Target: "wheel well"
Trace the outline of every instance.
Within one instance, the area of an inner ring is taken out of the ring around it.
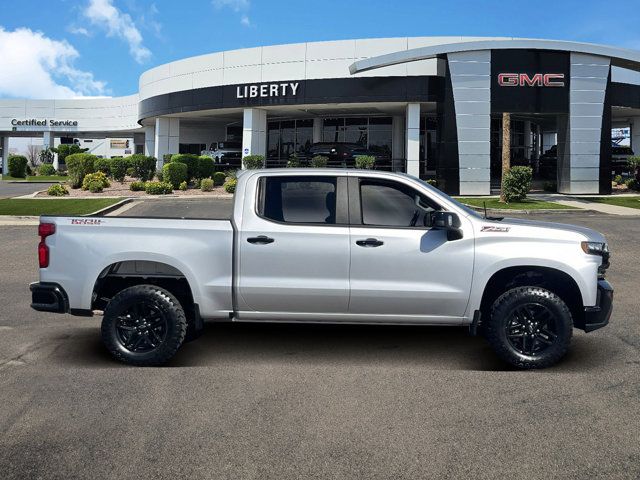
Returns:
[[[92,309],[99,310],[104,310],[110,299],[123,289],[142,284],[151,284],[165,289],[174,295],[182,306],[188,319],[193,317],[195,313],[195,308],[192,291],[184,274],[172,266],[160,262],[148,261],[124,261],[111,264],[102,271],[95,284],[92,296]]]
[[[555,293],[566,303],[572,314],[574,326],[580,328],[584,323],[584,312],[582,296],[578,286],[573,278],[565,272],[553,268],[533,266],[520,266],[506,268],[497,272],[491,277],[486,286],[483,295],[480,309],[483,317],[488,318],[491,307],[495,300],[506,291],[519,286],[539,286]]]

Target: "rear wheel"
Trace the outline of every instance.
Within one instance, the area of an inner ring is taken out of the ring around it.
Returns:
[[[105,310],[101,328],[103,342],[112,355],[118,360],[135,365],[160,365],[173,357],[185,339],[187,324],[183,308],[175,297],[168,291],[152,285],[138,285],[123,290],[111,299]]]
[[[490,318],[485,327],[486,338],[499,357],[512,365],[523,369],[544,368],[555,364],[566,354],[571,340],[573,326],[571,314],[563,300],[551,291],[538,287],[519,287],[507,291],[496,300],[492,306]]]

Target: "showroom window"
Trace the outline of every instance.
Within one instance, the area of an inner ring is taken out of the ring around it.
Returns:
[[[268,123],[267,142],[267,167],[284,167],[292,154],[302,154],[308,150],[312,144],[313,134],[313,119],[305,119],[303,120],[296,120],[274,121]]]
[[[336,177],[300,176],[291,176],[289,177],[265,177],[261,178],[260,191],[261,200],[258,210],[261,216],[278,222],[291,223],[335,224],[336,202]]]

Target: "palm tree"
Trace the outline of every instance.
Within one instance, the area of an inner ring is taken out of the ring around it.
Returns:
[[[506,202],[504,194],[504,182],[507,174],[510,169],[510,139],[511,141],[510,132],[510,113],[507,112],[503,112],[502,123],[502,176],[501,185],[500,202]]]

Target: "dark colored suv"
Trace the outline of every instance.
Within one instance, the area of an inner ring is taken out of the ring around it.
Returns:
[[[355,167],[355,157],[360,155],[375,156],[377,161],[385,159],[379,154],[377,154],[358,144],[353,143],[333,142],[323,142],[313,144],[305,153],[304,157],[308,160],[317,155],[328,157],[327,167]]]

